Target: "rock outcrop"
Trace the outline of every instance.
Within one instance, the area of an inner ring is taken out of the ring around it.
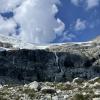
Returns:
[[[13,48],[11,44],[9,44],[10,48],[9,50],[0,50],[0,82],[6,83],[7,82],[14,82],[25,83],[35,81],[70,81],[74,78],[78,77],[86,79],[89,79],[100,76],[100,46],[99,44],[95,44],[95,42],[86,42],[84,43],[70,43],[50,45],[45,49],[24,49]],[[12,48],[14,49],[11,49]]]

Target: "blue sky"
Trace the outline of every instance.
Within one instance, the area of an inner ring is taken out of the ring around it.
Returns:
[[[0,26],[1,26],[0,30],[0,34],[9,35],[18,38],[18,39],[21,38],[21,39],[27,41],[25,42],[40,43],[45,43],[64,42],[70,42],[87,41],[92,39],[99,35],[100,35],[100,0],[55,0],[49,1],[51,0],[45,0],[41,1],[37,0],[37,2],[34,1],[36,0],[18,0],[12,1],[14,0],[9,0],[6,2],[5,0],[1,0],[0,3],[2,5],[0,8]],[[51,12],[51,6],[53,10]],[[10,6],[7,5],[11,4],[10,5]],[[6,9],[5,7],[6,5]]]
[[[75,37],[70,40],[66,40],[68,39],[66,37],[65,41],[87,41],[92,39],[99,35],[100,35],[100,2],[98,2],[99,4],[95,6],[90,8],[91,9],[86,9],[86,8],[84,5],[83,7],[84,1],[81,5],[77,6],[72,3],[71,0],[61,0],[61,4],[62,3],[59,7],[59,14],[58,12],[57,17],[59,16],[60,19],[64,22],[66,27],[65,30],[66,32],[67,30],[69,35],[71,33],[75,35]],[[79,30],[75,30],[75,25],[78,19],[80,19],[80,21],[82,24],[85,20],[85,28]]]

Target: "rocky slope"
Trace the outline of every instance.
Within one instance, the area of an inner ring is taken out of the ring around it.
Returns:
[[[0,42],[1,46],[0,51],[0,80],[1,84],[10,83],[28,83],[34,81],[49,81],[54,82],[54,81],[58,82],[65,81],[70,81],[74,78],[78,77],[86,79],[90,79],[95,77],[100,76],[100,46],[96,40],[96,39],[92,41],[88,42],[80,43],[73,43],[53,44],[47,45],[39,46],[41,45],[36,46],[35,44],[25,43],[22,42],[8,37],[0,36]]]
[[[22,85],[3,85],[5,86],[0,85],[0,100],[100,100],[100,78],[98,77],[95,78],[91,80],[85,81],[87,80],[83,80],[79,78],[72,79],[74,80],[71,82],[67,82],[69,81],[62,83],[64,82],[37,82],[35,81],[28,84]]]

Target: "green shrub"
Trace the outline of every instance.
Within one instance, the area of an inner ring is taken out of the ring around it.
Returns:
[[[34,90],[32,89],[28,89],[28,88],[24,90],[23,89],[23,93],[27,94],[31,99],[35,98],[36,95]]]
[[[73,95],[73,96],[71,100],[86,100],[84,96],[81,94],[77,94]]]

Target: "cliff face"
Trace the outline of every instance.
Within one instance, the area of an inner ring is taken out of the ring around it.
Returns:
[[[90,42],[78,43],[70,43],[58,44],[42,46],[41,47],[39,46],[31,45],[33,44],[28,45],[29,43],[22,43],[18,42],[18,45],[16,41],[17,40],[14,40],[15,42],[12,43],[13,39],[12,41],[10,37],[10,41],[9,43],[9,38],[2,38],[0,37],[3,41],[0,40],[0,82],[18,82],[25,83],[33,81],[69,81],[76,77],[80,77],[86,79],[90,79],[100,75],[100,45],[97,41],[98,38]],[[22,49],[18,49],[20,48],[20,44]],[[36,49],[40,47],[41,49]],[[22,47],[26,47],[24,48],[22,48]]]
[[[43,50],[37,50],[39,49],[33,50],[24,49],[6,50],[0,51],[0,79],[6,80],[6,77],[10,79],[15,81],[16,80],[20,82],[30,82],[35,80],[38,81],[64,81],[71,80],[76,77],[80,77],[82,78],[89,79],[98,76],[100,76],[100,48],[98,45],[94,45],[94,43],[72,44],[74,43],[70,44],[69,42],[69,44],[55,45]]]

